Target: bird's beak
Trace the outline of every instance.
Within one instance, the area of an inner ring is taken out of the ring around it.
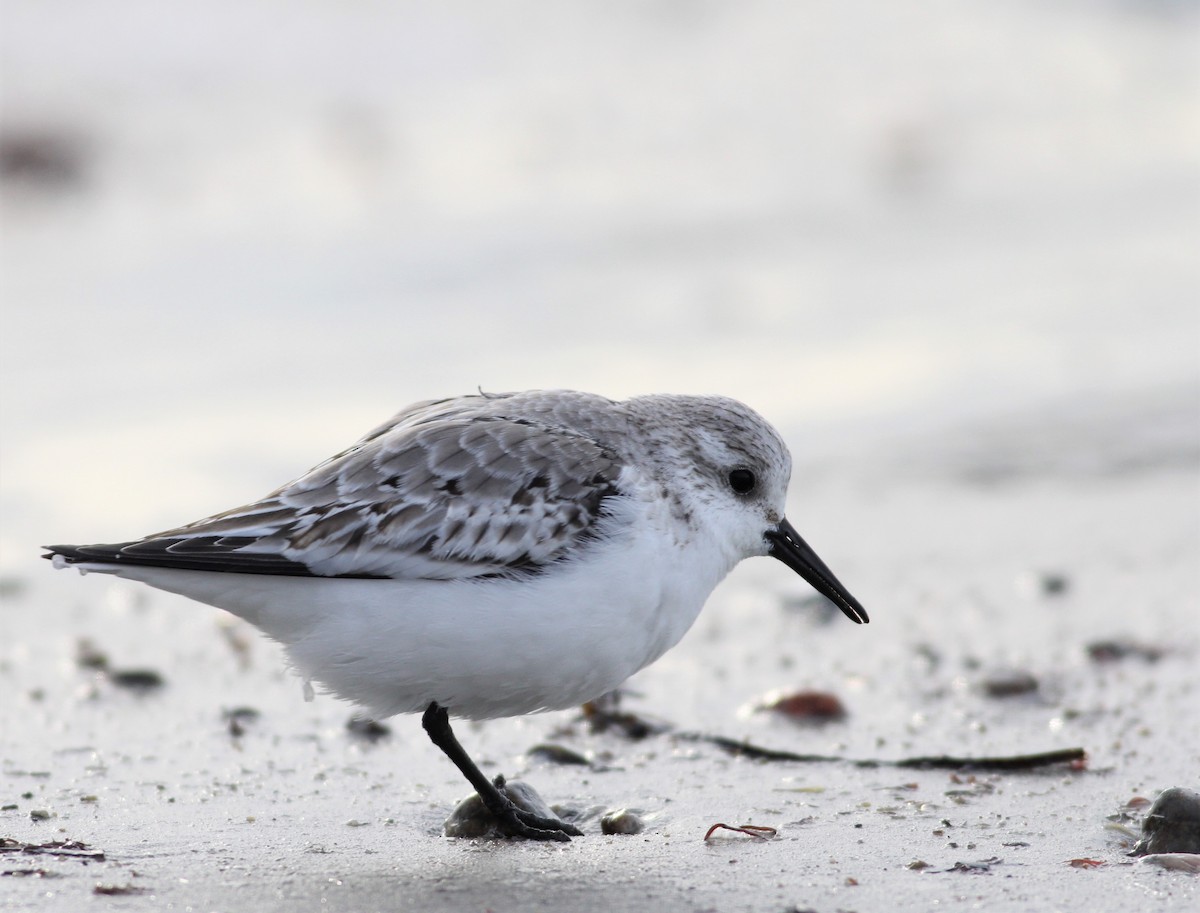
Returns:
[[[857,623],[867,623],[869,619],[867,613],[860,604],[847,590],[785,518],[774,528],[767,531],[764,536],[769,544],[768,554],[782,562],[796,572],[819,592],[835,603],[849,619]]]

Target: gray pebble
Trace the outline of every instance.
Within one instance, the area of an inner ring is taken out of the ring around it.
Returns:
[[[1175,787],[1164,790],[1156,799],[1142,822],[1142,837],[1129,855],[1142,856],[1152,854],[1177,853],[1200,854],[1200,793],[1186,788]]]
[[[1070,577],[1064,573],[1049,571],[1042,571],[1039,576],[1039,581],[1041,592],[1046,595],[1056,596],[1065,594],[1070,588]]]
[[[982,683],[984,692],[988,697],[999,698],[1006,698],[1037,692],[1039,685],[1037,679],[1031,674],[1022,670],[1007,669],[996,671],[987,676]]]
[[[639,833],[646,827],[641,817],[627,809],[618,809],[604,815],[600,821],[602,833],[608,835],[630,835]]]
[[[443,834],[448,837],[474,839],[498,835],[495,818],[487,808],[477,793],[473,793],[458,804],[443,824]],[[499,790],[519,808],[542,817],[553,818],[558,817],[530,785],[522,781],[505,781]]]

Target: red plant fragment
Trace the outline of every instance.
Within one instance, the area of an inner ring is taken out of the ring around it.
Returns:
[[[1071,867],[1083,869],[1091,869],[1101,867],[1107,863],[1103,860],[1085,858],[1077,858],[1068,861]]]
[[[709,828],[703,839],[707,842],[716,830],[723,829],[741,833],[759,839],[766,840],[777,835],[777,829],[767,826],[748,825],[734,826],[723,823],[716,823]]]

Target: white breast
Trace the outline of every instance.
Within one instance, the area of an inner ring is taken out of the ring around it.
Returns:
[[[662,532],[657,522],[625,524],[633,534],[590,544],[582,556],[529,577],[450,580],[403,580],[291,577],[104,565],[90,568],[128,578],[228,610],[257,626],[284,645],[298,672],[339,696],[365,706],[377,717],[423,710],[434,700],[459,717],[482,719],[571,707],[609,691],[678,642],[693,623],[709,594],[730,567],[728,560],[700,541],[682,544]]]

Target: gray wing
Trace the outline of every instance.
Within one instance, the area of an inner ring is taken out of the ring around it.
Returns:
[[[103,561],[252,573],[445,579],[533,571],[564,556],[579,541],[595,536],[605,499],[615,495],[622,462],[602,445],[577,431],[522,418],[487,415],[455,406],[458,399],[412,407],[353,446],[260,501],[140,541],[113,546],[53,547],[70,562]]]

